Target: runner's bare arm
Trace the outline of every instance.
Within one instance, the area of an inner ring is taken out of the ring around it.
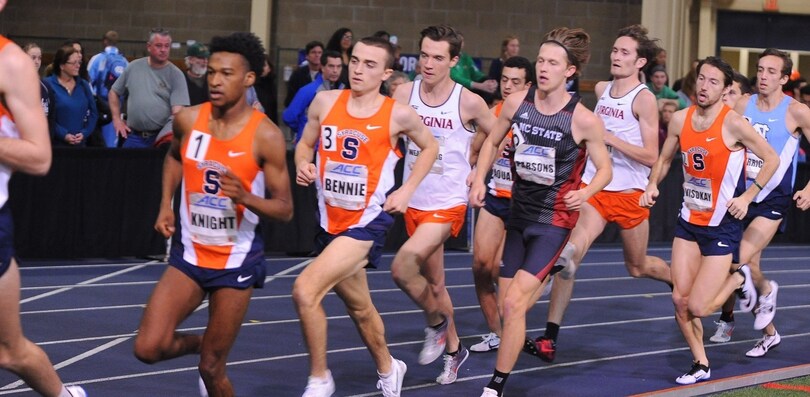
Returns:
[[[658,160],[653,164],[650,175],[648,185],[644,194],[640,197],[639,205],[643,207],[653,207],[659,194],[658,185],[668,173],[673,159],[679,148],[679,136],[684,124],[686,113],[686,109],[675,112],[668,126],[668,134],[663,144]]]
[[[439,152],[439,145],[428,128],[424,125],[416,112],[408,106],[396,103],[392,111],[391,132],[396,135],[404,134],[419,147],[421,151],[415,162],[408,179],[403,182],[402,186],[390,195],[385,203],[384,208],[385,212],[402,213],[407,209],[408,202],[418,186],[430,170]],[[392,134],[392,141],[397,138]]]
[[[596,173],[590,183],[584,188],[569,192],[564,199],[570,210],[578,210],[583,203],[606,186],[612,178],[612,169],[610,156],[603,140],[605,133],[604,125],[601,119],[579,103],[575,110],[572,122],[572,135],[580,143],[584,142],[589,156],[596,168]]]
[[[800,129],[804,135],[806,139],[810,140],[810,108],[806,105],[796,102],[792,102],[788,109],[788,115],[796,122],[796,129]],[[806,210],[810,207],[810,181],[808,181],[804,188],[796,192],[793,197],[796,202],[797,209]]]
[[[523,97],[518,95],[512,95],[505,100],[500,116],[496,118],[482,147],[476,163],[476,173],[472,182],[469,194],[469,204],[477,208],[483,206],[483,201],[486,190],[484,184],[484,180],[496,158],[499,148],[507,134],[511,125],[511,119],[522,101]]]

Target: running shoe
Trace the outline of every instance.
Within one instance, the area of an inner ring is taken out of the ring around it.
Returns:
[[[539,337],[534,340],[530,338],[526,338],[523,351],[538,357],[542,360],[550,363],[554,361],[556,352],[556,342],[551,339],[543,337]]]
[[[198,383],[199,393],[201,397],[208,397],[208,394],[207,389],[201,376],[199,376],[198,379]]]
[[[458,372],[461,366],[469,357],[469,351],[460,344],[458,353],[453,356],[446,354],[443,355],[444,365],[442,373],[436,378],[436,382],[443,385],[452,384],[457,380]]]
[[[756,344],[753,348],[746,353],[746,356],[751,357],[761,357],[765,355],[770,349],[774,348],[780,344],[781,338],[777,331],[773,335],[769,335],[765,334]]]
[[[715,322],[717,328],[715,333],[711,338],[710,336],[710,341],[716,343],[723,343],[731,341],[732,334],[734,327],[734,321],[728,322],[721,320]]]
[[[574,276],[576,269],[573,264],[572,259],[574,255],[576,247],[573,243],[567,242],[554,266],[555,268],[559,268],[558,272],[563,279],[570,279]]]
[[[377,384],[377,389],[382,391],[382,395],[385,397],[399,397],[401,392],[404,376],[407,370],[407,366],[403,361],[392,358],[392,374],[386,377],[380,375]]]
[[[306,388],[302,397],[329,397],[333,395],[335,391],[335,384],[330,371],[327,369],[325,378],[309,376]]]
[[[737,271],[745,278],[739,289],[735,290],[739,296],[740,310],[744,312],[751,312],[753,309],[757,301],[756,294],[756,290],[752,280],[750,269],[748,265],[741,265]]]
[[[499,397],[498,393],[493,389],[486,387],[483,390],[483,392],[480,397]]]
[[[778,289],[778,284],[774,281],[770,280],[769,283],[771,287],[771,292],[767,295],[758,297],[758,306],[754,311],[755,315],[754,328],[756,330],[762,330],[769,324],[772,322],[775,315]]]
[[[433,362],[441,356],[445,350],[449,320],[445,318],[437,330],[432,327],[425,327],[425,338],[422,350],[419,355],[418,361],[420,365],[426,365]]]
[[[695,362],[690,370],[686,373],[680,377],[676,378],[676,383],[684,385],[693,384],[697,382],[709,379],[711,375],[711,372],[709,367],[696,362]]]
[[[496,350],[500,347],[500,339],[497,334],[493,333],[488,334],[483,336],[482,341],[478,343],[471,346],[469,350],[473,352],[486,352]]]
[[[76,385],[71,385],[73,386],[65,386],[66,389],[72,397],[87,397],[87,394],[85,390],[80,386]]]

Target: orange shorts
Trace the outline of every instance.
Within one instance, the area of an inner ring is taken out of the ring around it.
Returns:
[[[644,191],[636,190],[630,193],[620,192],[601,191],[595,194],[588,200],[588,204],[592,205],[606,221],[616,223],[621,229],[632,229],[640,224],[650,216],[650,212],[648,208],[640,207],[639,200]]]
[[[451,228],[451,236],[457,237],[464,223],[467,207],[465,204],[447,209],[433,210],[420,210],[409,207],[404,215],[405,227],[409,236],[413,234],[419,225],[425,223],[452,223]]]

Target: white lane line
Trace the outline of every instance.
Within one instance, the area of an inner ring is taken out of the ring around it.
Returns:
[[[91,279],[80,282],[76,286],[90,285],[98,281],[101,281],[107,279],[136,270],[144,267],[146,265],[137,265],[130,268],[124,269],[111,273]],[[28,298],[20,300],[20,304],[26,303],[72,290],[75,286],[61,288],[38,295],[37,295]]]

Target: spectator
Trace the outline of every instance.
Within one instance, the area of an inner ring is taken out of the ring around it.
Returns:
[[[387,31],[383,30],[379,30],[372,35],[372,37],[377,37],[390,42],[391,38],[391,36]],[[396,43],[392,43],[392,45],[394,44]]]
[[[104,142],[104,146],[112,148],[117,146],[117,139],[110,109],[108,95],[112,86],[125,70],[129,61],[122,55],[116,45],[119,38],[117,31],[106,31],[102,39],[104,50],[92,57],[88,63],[88,71],[90,82],[96,96],[96,104],[98,108],[100,121],[100,135]]]
[[[686,76],[685,76],[673,82],[672,89],[676,92],[680,90],[683,83],[683,81],[686,77]],[[688,76],[689,73],[693,73],[696,79],[696,73],[697,65],[699,64],[700,60],[701,59],[696,59],[692,61],[691,68],[690,72],[687,73],[687,76]]]
[[[350,58],[353,45],[353,34],[350,29],[343,27],[334,32],[327,44],[325,50],[328,51],[336,51],[340,53],[343,64],[343,69],[339,81],[347,87],[349,87],[348,70],[348,63]]]
[[[682,109],[686,107],[686,103],[680,98],[676,92],[672,91],[666,84],[668,77],[664,66],[659,65],[652,69],[651,78],[647,85],[658,100],[674,100],[678,105],[678,109]]]
[[[675,91],[679,97],[685,104],[686,107],[691,106],[696,100],[696,94],[695,90],[697,75],[696,70],[691,70],[684,78],[680,80],[680,89]]]
[[[165,137],[171,134],[173,115],[189,104],[188,90],[182,71],[169,61],[169,56],[172,40],[169,32],[161,28],[155,28],[150,31],[146,47],[149,56],[132,61],[122,75],[114,84],[109,94],[109,101],[114,125],[117,134],[126,139],[123,148],[139,148],[152,147],[159,137]],[[121,116],[121,98],[127,97],[127,117],[125,121]]]
[[[656,51],[653,59],[647,66],[645,70],[645,74],[646,82],[651,82],[653,72],[656,67],[661,66],[666,70],[667,53],[665,49],[659,47]],[[669,86],[668,76],[663,85]]]
[[[82,57],[81,59],[81,63],[79,72],[79,76],[86,81],[90,81],[88,70],[88,57],[84,56],[83,46],[80,41],[75,39],[71,39],[63,43],[63,45],[70,45],[74,47]]]
[[[37,73],[38,77],[40,68],[41,70],[42,54],[41,48],[35,43],[27,43],[22,49],[33,60]],[[50,90],[47,84],[40,80],[40,86],[41,102],[46,118],[49,118],[49,111],[52,101]]]
[[[476,66],[471,56],[462,51],[458,57],[457,63],[450,69],[450,78],[454,81],[484,97],[487,102],[491,103],[493,99],[493,95],[498,87],[498,82],[494,79],[488,79],[486,75]]]
[[[806,85],[800,89],[799,101],[804,104],[808,106],[810,106],[810,85]]]
[[[66,45],[59,48],[56,53],[52,65],[52,74],[45,78],[45,82],[53,96],[50,129],[54,145],[86,146],[86,141],[95,129],[98,115],[92,91],[88,82],[78,76],[82,61],[82,54],[72,46]]]
[[[277,91],[275,70],[272,63],[269,58],[269,55],[265,54],[265,58],[264,67],[260,76],[258,76],[254,86],[258,100],[261,104],[267,117],[277,125],[279,124],[278,117]],[[320,59],[318,63],[320,66]]]
[[[384,82],[385,88],[388,96],[393,97],[396,90],[400,85],[410,81],[409,77],[406,73],[399,71],[394,71],[390,77]]]
[[[324,50],[324,45],[319,41],[311,41],[305,45],[306,59],[304,64],[300,65],[291,75],[287,83],[287,96],[285,97],[284,106],[288,107],[298,90],[302,87],[312,82],[317,74],[321,72],[321,64],[320,60]]]
[[[499,57],[495,59],[491,62],[489,71],[488,78],[494,80],[499,83],[503,67],[503,63],[509,58],[514,56],[518,56],[520,51],[520,46],[518,38],[516,35],[510,34],[503,39],[501,46],[501,51]]]
[[[194,106],[202,103],[208,101],[209,96],[206,78],[209,54],[207,47],[201,43],[196,43],[188,46],[185,61],[187,69],[185,75],[188,91],[190,105]]]
[[[313,82],[301,88],[292,101],[289,107],[283,112],[283,120],[295,133],[295,138],[294,142],[297,143],[300,139],[307,121],[307,111],[317,92],[334,89],[341,89],[346,88],[345,84],[339,82],[343,67],[340,52],[327,50],[323,54],[321,59],[322,69],[322,73],[317,76]]]
[[[669,122],[670,122],[674,113],[678,110],[675,102],[668,101],[660,103],[659,129],[658,140],[658,145],[660,150],[667,135]]]

